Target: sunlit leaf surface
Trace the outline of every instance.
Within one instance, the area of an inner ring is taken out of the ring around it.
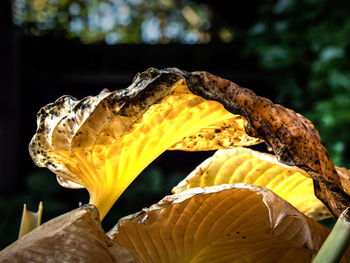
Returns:
[[[61,177],[60,182],[66,186],[79,187],[83,186],[89,190],[92,203],[98,207],[102,218],[131,181],[153,160],[167,149],[194,150],[222,149],[254,144],[263,140],[270,146],[279,161],[288,165],[298,166],[305,171],[313,178],[316,196],[325,203],[332,213],[337,217],[350,203],[348,184],[342,183],[340,177],[321,140],[319,134],[310,121],[294,111],[273,103],[268,99],[257,96],[250,90],[242,88],[230,81],[218,77],[206,72],[196,72],[190,73],[173,68],[158,70],[152,68],[137,76],[129,88],[113,92],[104,91],[95,97],[88,97],[80,101],[68,96],[63,97],[42,109],[38,116],[38,130],[30,145],[31,155],[37,165],[47,167]]]
[[[276,160],[275,156],[258,152],[244,148],[236,148],[234,149],[217,151],[213,156],[205,161],[200,165],[188,176],[173,189],[173,193],[178,193],[194,187],[202,187],[226,184],[246,183],[253,184],[267,188],[271,190],[282,198],[289,202],[300,211],[307,215],[319,220],[332,216],[328,210],[318,198],[314,195],[313,182],[312,178],[304,171],[296,167],[288,166],[282,164]]]
[[[5,263],[25,263],[29,262],[36,263],[59,262],[80,262],[91,263],[102,262],[106,263],[125,262],[131,262],[119,260],[130,258],[130,255],[125,257],[125,249],[121,248],[106,236],[101,226],[97,209],[91,205],[87,205],[60,216],[40,226],[18,240],[0,252],[0,262]],[[119,251],[118,256],[115,251]]]
[[[193,263],[210,262],[310,262],[313,254],[318,251],[329,230],[310,218],[305,216],[285,201],[267,189],[252,185],[244,184],[225,185],[202,188],[194,188],[165,198],[158,203],[135,214],[121,219],[118,223],[108,234],[115,242],[129,250],[137,262],[189,262]]]
[[[251,145],[262,141],[245,134],[242,117],[229,112],[218,102],[206,100],[190,92],[184,80],[179,76],[172,74],[162,74],[152,69],[136,77],[135,81],[129,88],[113,92],[103,91],[96,97],[88,97],[80,101],[69,96],[65,96],[41,109],[38,115],[38,129],[30,144],[31,156],[38,166],[46,167],[58,175],[59,182],[64,186],[75,188],[82,186],[89,190],[90,196],[90,202],[98,207],[102,218],[125,189],[146,166],[168,148],[186,150],[201,150],[229,148],[239,145]]]

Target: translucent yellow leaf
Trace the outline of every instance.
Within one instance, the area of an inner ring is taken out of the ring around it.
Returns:
[[[87,205],[46,222],[7,247],[0,252],[0,262],[5,263],[23,263],[74,262],[94,263],[98,262],[111,263],[122,263],[133,262],[132,256],[123,248],[116,244],[107,237],[101,226],[98,211],[93,205]]]
[[[264,141],[271,147],[279,161],[285,164],[297,166],[306,171],[313,178],[316,197],[323,201],[336,217],[345,209],[350,206],[349,187],[346,181],[342,181],[321,140],[317,131],[311,122],[298,113],[256,95],[250,90],[242,88],[232,82],[213,75],[207,72],[186,72],[173,68],[158,70],[151,68],[137,76],[131,86],[125,89],[113,92],[103,91],[98,96],[85,98],[81,102],[67,95],[41,109],[38,115],[38,129],[30,144],[31,156],[38,166],[47,167],[57,175],[62,185],[75,188],[86,187],[90,194],[90,202],[97,205],[103,218],[111,206],[135,177],[153,160],[164,151],[168,149],[187,150],[187,151],[231,148],[236,145],[249,145]]]
[[[311,177],[304,171],[296,167],[284,165],[277,161],[275,156],[258,152],[245,148],[236,148],[234,149],[217,151],[212,157],[206,160],[172,190],[173,193],[178,193],[190,188],[199,187],[211,186],[223,184],[250,183],[270,189],[282,198],[289,202],[300,211],[309,216],[319,220],[332,216],[328,209],[324,205],[314,194],[313,181]]]
[[[300,213],[300,212],[268,189],[248,184],[237,184],[235,185],[225,185],[202,188],[194,188],[165,198],[158,203],[135,214],[121,219],[118,223],[108,234],[115,242],[129,251],[137,262],[185,263],[254,262],[268,263],[275,262],[311,262],[312,255],[317,252],[330,230]]]
[[[262,141],[247,135],[244,130],[242,117],[229,112],[218,102],[206,100],[199,96],[192,93],[188,88],[184,79],[179,75],[164,73],[152,69],[139,75],[131,86],[126,89],[112,92],[105,90],[95,97],[88,97],[79,101],[68,96],[63,97],[41,109],[38,115],[38,129],[30,144],[30,153],[37,166],[46,167],[58,175],[58,181],[64,186],[74,188],[86,187],[90,194],[90,202],[98,207],[102,219],[126,187],[140,174],[143,169],[163,152],[168,149],[193,150],[200,150],[230,148],[236,145],[251,145]]]

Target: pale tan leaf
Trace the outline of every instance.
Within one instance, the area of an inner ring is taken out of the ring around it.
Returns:
[[[329,230],[310,218],[305,216],[285,201],[266,188],[245,184],[238,184],[234,185],[225,185],[202,188],[194,188],[165,198],[158,203],[135,214],[121,219],[118,223],[108,234],[115,242],[129,250],[137,262],[178,263],[225,262],[310,262],[313,254],[318,251]]]
[[[115,243],[107,237],[101,226],[97,209],[92,205],[87,205],[58,217],[40,226],[24,236],[0,252],[0,262],[5,263],[46,263],[71,262],[92,263],[101,262],[106,263],[111,262],[116,263],[133,262],[132,256],[128,253],[125,253],[126,250]]]

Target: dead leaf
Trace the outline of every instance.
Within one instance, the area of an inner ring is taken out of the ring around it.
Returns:
[[[348,185],[342,185],[339,176],[327,151],[321,142],[320,136],[312,123],[301,115],[280,105],[272,103],[270,100],[256,95],[250,90],[242,88],[232,82],[213,75],[207,72],[196,72],[190,73],[174,69],[169,69],[166,71],[181,75],[186,81],[187,86],[193,93],[206,99],[221,102],[229,112],[245,117],[245,129],[248,135],[264,140],[272,149],[279,160],[284,164],[298,166],[310,174],[314,181],[315,194],[330,210],[337,218],[350,204],[350,199]]]
[[[125,256],[125,249],[122,248],[107,237],[101,226],[97,209],[92,205],[86,205],[82,207],[60,216],[38,227],[15,242],[0,252],[0,262],[5,263],[25,263],[29,262],[36,263],[59,262],[79,262],[90,263],[102,262],[106,263],[111,262],[133,262],[131,255]]]
[[[341,184],[344,190],[347,194],[350,194],[350,170],[347,169],[343,167],[336,167],[337,172],[340,178]]]

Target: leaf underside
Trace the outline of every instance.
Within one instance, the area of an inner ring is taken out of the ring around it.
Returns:
[[[121,219],[113,229],[108,232],[108,236],[131,253],[137,262],[189,262],[193,263],[206,262],[310,262],[314,252],[318,250],[330,230],[305,216],[285,201],[267,189],[247,184],[237,184],[235,185],[225,185],[202,188],[194,188],[165,198],[158,203],[135,214]]]
[[[243,145],[254,145],[262,140],[250,137],[245,132],[242,117],[229,112],[218,102],[206,100],[190,92],[185,82],[180,76],[162,75],[155,77],[151,74],[141,75],[128,89],[111,92],[105,90],[95,97],[87,97],[80,101],[68,96],[63,97],[41,109],[38,116],[38,129],[30,144],[31,155],[36,164],[48,168],[59,176],[58,180],[63,186],[75,188],[81,186],[87,188],[90,194],[90,202],[98,207],[102,218],[125,189],[145,167],[167,149],[193,151],[220,149]]]
[[[196,150],[223,149],[254,144],[264,140],[271,148],[280,162],[299,167],[304,170],[313,178],[316,196],[338,217],[344,209],[350,205],[348,175],[341,179],[325,148],[321,143],[320,136],[310,121],[291,110],[273,103],[268,99],[257,96],[250,90],[241,88],[232,82],[205,72],[186,72],[173,68],[158,70],[152,68],[136,76],[131,86],[126,89],[113,92],[103,91],[98,96],[85,98],[81,102],[67,95],[43,108],[38,115],[38,129],[30,144],[31,156],[37,165],[48,168],[61,177],[60,181],[64,186],[85,187],[90,192],[91,203],[96,204],[100,211],[102,218],[114,202],[131,182],[146,166],[167,149],[172,149],[192,151]]]

